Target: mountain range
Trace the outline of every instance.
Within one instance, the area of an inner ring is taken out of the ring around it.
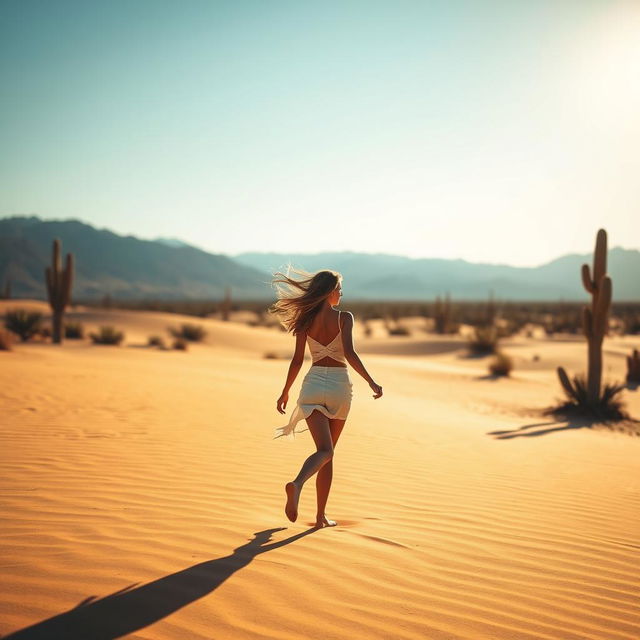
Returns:
[[[175,238],[141,239],[131,235],[122,236],[105,229],[98,229],[77,219],[43,220],[35,216],[14,216],[0,220],[0,290],[9,279],[13,298],[46,298],[44,270],[51,262],[53,238],[59,238],[62,244],[62,258],[72,251],[75,259],[74,300],[98,299],[107,293],[117,299],[221,299],[229,286],[234,300],[275,300],[275,292],[270,283],[273,272],[286,270],[287,263],[311,272],[331,268],[343,274],[344,300],[431,300],[448,292],[454,300],[485,300],[492,291],[496,298],[510,300],[584,301],[587,295],[581,283],[580,268],[583,263],[592,263],[592,254],[569,254],[537,267],[516,267],[507,265],[474,263],[459,259],[412,258],[384,253],[330,252],[311,254],[295,254],[248,252],[231,255],[210,253]],[[613,281],[614,301],[640,301],[640,251],[615,247],[609,249],[607,270]]]

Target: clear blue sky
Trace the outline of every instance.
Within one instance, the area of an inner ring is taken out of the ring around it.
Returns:
[[[101,228],[145,238],[174,236],[210,251],[231,254],[246,251],[309,252],[351,250],[535,266],[568,252],[591,252],[598,227],[607,228],[610,246],[640,247],[640,2],[607,0],[284,1],[6,0],[0,1],[0,216],[35,215],[49,219],[77,218]]]

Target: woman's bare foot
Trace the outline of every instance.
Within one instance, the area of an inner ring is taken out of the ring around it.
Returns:
[[[298,511],[299,489],[295,483],[296,482],[289,482],[285,485],[285,489],[287,497],[287,502],[285,508],[285,513],[290,521],[295,522],[298,515]]]
[[[316,528],[322,528],[325,526],[336,526],[337,522],[333,520],[327,519],[325,515],[321,517],[317,517],[317,519],[315,525]]]

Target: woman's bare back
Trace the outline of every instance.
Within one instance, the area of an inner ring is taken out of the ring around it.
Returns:
[[[324,345],[329,344],[337,336],[339,331],[342,332],[342,326],[344,322],[339,311],[332,308],[329,312],[324,312],[324,315],[319,314],[315,317],[311,325],[306,332],[308,336]],[[315,362],[314,365],[325,366],[347,367],[347,365],[327,356]],[[338,323],[340,320],[340,328]]]

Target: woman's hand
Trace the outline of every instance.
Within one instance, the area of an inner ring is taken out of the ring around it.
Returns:
[[[375,392],[374,399],[376,399],[382,396],[383,395],[382,388],[381,386],[376,383],[372,380],[369,384],[370,384],[371,389]]]
[[[289,396],[288,392],[284,391],[278,399],[277,402],[277,410],[284,415]]]

